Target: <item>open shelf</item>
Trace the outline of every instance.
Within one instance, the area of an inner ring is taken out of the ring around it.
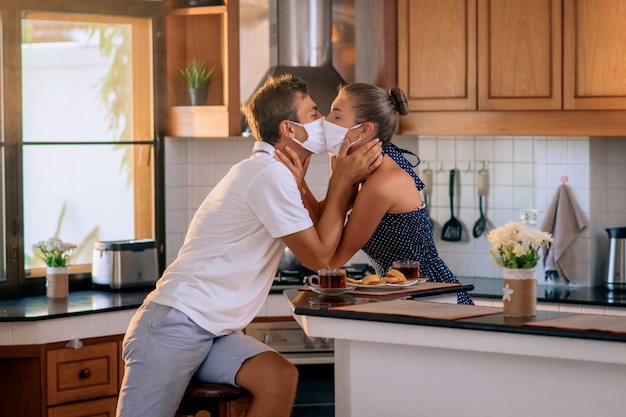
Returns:
[[[221,105],[216,105],[212,106],[181,106],[171,107],[169,111],[169,126],[171,132],[177,132],[171,136],[192,137],[225,137],[229,136],[228,115],[228,107]]]
[[[166,82],[168,117],[167,135],[172,136],[199,137],[222,137],[239,135],[241,130],[239,86],[239,65],[238,0],[229,0],[225,5],[219,6],[186,7],[186,2],[179,0],[164,0],[166,19]],[[206,106],[190,106],[188,87],[178,70],[194,58],[204,62],[208,68],[215,67],[215,76],[209,88],[208,102]]]
[[[187,16],[198,15],[221,14],[225,14],[227,11],[227,6],[210,6],[196,7],[176,8],[171,10],[168,14],[174,16]]]

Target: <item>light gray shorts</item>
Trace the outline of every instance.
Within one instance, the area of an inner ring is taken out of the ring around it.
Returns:
[[[123,342],[123,355],[125,363],[124,377],[119,398],[117,412],[117,417],[169,417],[173,416],[189,382],[194,376],[204,382],[235,384],[235,377],[244,361],[263,352],[274,350],[251,336],[238,332],[218,337],[198,326],[183,313],[174,308],[148,302],[139,308],[131,321]]]

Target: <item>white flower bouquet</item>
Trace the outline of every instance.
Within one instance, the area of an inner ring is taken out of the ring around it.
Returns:
[[[70,242],[64,243],[60,238],[53,237],[45,241],[41,241],[33,245],[33,248],[36,255],[45,262],[48,267],[66,267],[72,254],[77,247],[78,246]]]
[[[527,269],[534,268],[541,257],[539,253],[540,248],[548,245],[553,239],[551,234],[537,229],[532,229],[527,226],[525,221],[515,222],[512,221],[501,227],[491,230],[487,236],[487,240],[493,245],[489,251],[495,265],[512,269]]]

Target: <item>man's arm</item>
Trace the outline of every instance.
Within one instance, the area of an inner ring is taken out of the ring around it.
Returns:
[[[328,266],[340,240],[347,211],[353,199],[357,184],[377,168],[382,161],[381,146],[379,140],[374,140],[346,156],[349,143],[346,139],[337,158],[336,164],[330,179],[323,210],[318,220],[313,227],[284,237],[283,240],[306,268],[316,270]]]

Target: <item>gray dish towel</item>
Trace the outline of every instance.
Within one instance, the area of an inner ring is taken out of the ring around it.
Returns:
[[[573,277],[575,257],[573,243],[587,226],[587,220],[575,199],[569,187],[565,184],[561,184],[551,203],[541,227],[543,231],[551,233],[554,239],[549,248],[544,249],[544,261],[545,279],[555,279],[559,277],[569,283]]]

